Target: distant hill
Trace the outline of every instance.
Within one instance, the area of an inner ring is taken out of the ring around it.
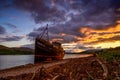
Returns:
[[[0,55],[20,55],[33,54],[34,52],[34,50],[26,47],[17,47],[11,48],[1,45],[0,46]]]
[[[117,48],[111,48],[101,49],[97,49],[87,50],[80,53],[89,53],[87,54],[91,53],[89,54],[93,53],[97,53],[97,54],[101,53],[105,51],[109,52],[114,51],[112,52],[116,51],[120,52],[120,47],[115,47]]]
[[[0,49],[7,49],[9,48],[2,45],[0,45]]]

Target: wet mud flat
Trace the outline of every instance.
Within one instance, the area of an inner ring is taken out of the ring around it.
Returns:
[[[45,62],[34,64],[29,64],[21,66],[16,67],[9,69],[4,70],[0,70],[0,80],[120,80],[120,60],[116,61],[113,61],[109,63],[104,60],[100,58],[95,56],[90,56],[92,57],[78,58],[70,59],[66,59],[58,61]]]

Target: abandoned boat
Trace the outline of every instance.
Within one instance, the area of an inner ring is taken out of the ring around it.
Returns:
[[[44,30],[41,36],[37,36],[35,40],[35,62],[45,61],[58,60],[63,59],[64,55],[64,51],[61,45],[61,43],[57,42],[51,42],[47,39],[49,38],[45,39],[44,40],[43,35],[47,35],[48,38],[48,25]]]

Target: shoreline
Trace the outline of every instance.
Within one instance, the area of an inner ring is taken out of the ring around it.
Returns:
[[[37,68],[45,67],[45,68],[47,68],[54,65],[53,65],[62,64],[68,61],[68,59],[65,59],[65,60],[60,60],[60,61],[52,61],[52,62],[40,62],[40,63],[36,63],[36,64],[26,64],[27,65],[15,66],[16,67],[8,68],[8,69],[3,69],[3,70],[0,70],[0,79],[1,77],[3,78],[8,76],[15,76],[15,74],[16,74],[16,77],[17,75],[25,74],[25,73],[33,73]],[[17,73],[17,74],[16,73]],[[7,74],[7,75],[6,75]]]
[[[0,70],[7,69],[17,66],[19,66],[27,64],[34,64],[34,55],[1,55],[0,57],[1,67],[0,65]],[[80,57],[84,57],[93,56],[90,54],[65,54],[64,58],[63,59],[74,58],[78,57],[76,58]],[[6,59],[7,57],[7,61]],[[28,56],[29,56],[29,57],[28,58]],[[5,62],[4,63],[4,61],[5,61]]]
[[[0,78],[4,78],[10,76],[14,76],[21,75],[26,73],[29,74],[27,73],[32,73],[38,68],[44,67],[47,68],[51,66],[55,66],[54,65],[67,63],[69,60],[74,59],[78,59],[76,58],[66,58],[68,59],[64,59],[56,61],[46,61],[38,63],[33,64],[29,63],[31,64],[28,64],[18,66],[10,67],[12,68],[2,69],[0,71]],[[85,56],[79,57],[80,58],[84,58],[93,56],[93,54],[88,54],[90,55],[86,54],[80,54]],[[29,70],[31,69],[34,71]]]
[[[33,64],[29,64],[12,68],[8,69],[0,70],[0,80],[12,80],[10,79],[16,80],[20,79],[21,80],[47,80],[45,79],[54,80],[68,80],[77,79],[75,80],[84,79],[108,79],[109,76],[111,80],[112,79],[116,79],[120,78],[119,76],[117,77],[118,74],[120,74],[120,71],[116,70],[120,67],[119,60],[118,63],[114,63],[110,64],[105,61],[97,56],[93,55],[95,56],[91,56],[83,58],[73,58],[60,60],[58,61],[44,62]],[[115,70],[109,70],[113,68],[115,68]],[[119,66],[116,66],[117,65]],[[114,73],[115,72],[117,73]]]

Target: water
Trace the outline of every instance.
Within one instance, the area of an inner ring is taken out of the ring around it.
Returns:
[[[23,65],[31,63],[34,64],[34,55],[0,55],[0,69],[2,69],[11,68],[11,67]],[[88,54],[84,55],[86,54],[65,54],[65,55],[64,59],[69,58],[74,58],[85,57],[90,56]]]
[[[0,69],[4,69],[14,67],[12,66],[17,66],[26,64],[30,63],[34,63],[34,56],[32,55],[0,55]]]

